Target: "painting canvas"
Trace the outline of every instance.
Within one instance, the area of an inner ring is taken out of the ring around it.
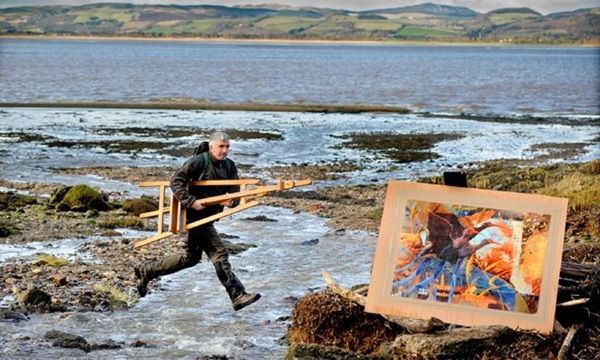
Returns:
[[[393,180],[389,182],[366,306],[368,312],[425,319],[434,317],[449,323],[469,326],[480,325],[503,325],[523,329],[533,329],[546,333],[552,331],[568,199],[547,196],[405,182]]]

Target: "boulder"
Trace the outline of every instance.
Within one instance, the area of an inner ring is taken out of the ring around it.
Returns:
[[[138,216],[143,213],[150,212],[158,210],[158,203],[154,200],[144,197],[140,197],[142,198],[132,199],[128,200],[123,203],[123,209],[134,216]]]
[[[90,352],[90,345],[85,338],[79,336],[56,330],[50,330],[45,333],[44,338],[45,340],[52,341],[52,345],[55,347],[70,348],[77,348],[82,350],[86,352]]]
[[[398,336],[393,342],[387,343],[382,346],[379,351],[379,355],[391,359],[397,357],[417,358],[426,360],[451,359],[468,359],[504,342],[503,339],[512,338],[514,335],[514,330],[504,326],[479,326],[481,327],[458,328],[433,334],[407,334]]]
[[[32,288],[22,293],[20,297],[20,301],[25,307],[47,305],[51,305],[51,296],[45,292],[37,288]]]
[[[106,201],[101,193],[87,185],[83,184],[79,184],[69,189],[65,194],[62,200],[63,203],[69,206],[71,210],[84,212],[90,210],[106,211],[110,209],[110,205]]]

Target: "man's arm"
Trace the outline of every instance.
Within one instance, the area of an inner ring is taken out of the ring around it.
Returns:
[[[173,175],[170,180],[170,186],[173,193],[182,205],[187,208],[192,208],[197,199],[196,197],[190,194],[188,185],[190,181],[195,179],[196,174],[199,174],[199,170],[203,168],[204,162],[202,156],[194,156],[183,164]]]

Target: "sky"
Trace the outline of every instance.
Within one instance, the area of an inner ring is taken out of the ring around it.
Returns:
[[[274,3],[295,6],[313,6],[323,8],[343,9],[355,11],[400,7],[430,2],[443,5],[462,6],[483,13],[493,10],[510,7],[528,7],[545,15],[550,13],[575,10],[582,8],[600,7],[600,0],[438,0],[336,0],[262,0],[257,1],[241,0],[225,0],[221,1],[199,0],[130,0],[126,1],[110,0],[0,0],[0,8],[27,5],[79,5],[104,2],[143,4],[159,4],[200,5],[204,4],[230,6],[251,4],[256,5],[268,3]]]

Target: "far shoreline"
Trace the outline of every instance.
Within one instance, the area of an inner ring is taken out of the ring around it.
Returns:
[[[181,37],[164,37],[120,36],[94,36],[72,35],[0,35],[0,39],[10,39],[17,40],[21,39],[54,40],[119,41],[140,41],[173,42],[196,42],[219,43],[242,43],[281,44],[330,45],[375,45],[398,46],[454,46],[459,47],[470,46],[477,47],[481,46],[516,47],[528,46],[533,47],[537,47],[541,46],[548,47],[599,47],[595,44],[558,44],[536,43],[519,43],[492,41],[480,41],[476,42],[460,41],[453,42],[443,41],[419,41],[407,40],[397,41],[359,40],[312,40],[290,39],[250,39],[228,38]]]
[[[0,103],[0,108],[79,108],[102,109],[134,109],[157,110],[206,110],[229,111],[258,111],[281,112],[305,112],[328,113],[389,113],[408,114],[413,112],[409,108],[387,105],[352,104],[309,104],[252,102],[244,103],[217,103],[207,102],[202,99],[194,99],[184,98],[182,99],[155,99],[151,101],[143,102],[87,101],[30,102],[14,102]]]

